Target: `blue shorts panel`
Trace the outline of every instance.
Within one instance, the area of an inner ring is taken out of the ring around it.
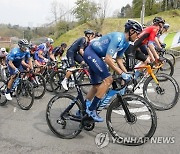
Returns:
[[[92,46],[88,46],[85,50],[83,57],[83,58],[88,65],[89,67],[89,71],[91,76],[91,80],[92,84],[97,84],[104,80],[106,78],[110,76],[112,74],[110,74],[106,64],[105,63],[95,52],[91,47]]]

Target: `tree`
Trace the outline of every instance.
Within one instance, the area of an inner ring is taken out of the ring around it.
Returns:
[[[88,21],[89,21],[95,18],[96,15],[98,11],[99,7],[95,5],[97,4],[95,2],[91,2],[87,0],[77,0],[76,4],[77,6],[72,12],[76,17],[79,21],[80,24],[85,23]]]

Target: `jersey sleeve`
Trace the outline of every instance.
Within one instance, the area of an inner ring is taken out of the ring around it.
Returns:
[[[158,28],[152,28],[149,36],[149,40],[147,41],[154,41],[156,36],[157,36],[158,32]]]
[[[81,40],[79,45],[80,49],[84,49],[86,45],[86,40],[84,36]]]
[[[118,46],[119,44],[122,40],[122,38],[120,36],[116,37],[118,35],[116,35],[112,37],[108,47],[107,49],[107,53],[106,54],[113,56],[117,51]]]
[[[15,58],[15,54],[13,49],[8,55],[7,58],[9,61],[14,61]]]

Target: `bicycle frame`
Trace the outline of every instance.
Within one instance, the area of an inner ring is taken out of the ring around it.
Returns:
[[[146,69],[146,71],[151,77],[152,75],[152,77],[157,85],[159,85],[159,83],[153,71],[156,69],[157,69],[163,66],[163,63],[160,63],[159,65],[153,68],[151,68],[153,67],[149,64],[145,66],[140,66],[133,68],[136,69]],[[144,81],[144,80],[143,79],[143,81]]]
[[[113,85],[113,89],[109,89],[109,90],[105,95],[105,97],[100,101],[100,103],[105,104],[107,104],[104,107],[111,102],[111,100],[116,94],[119,100],[122,105],[124,111],[127,117],[127,119],[130,123],[132,119],[131,116],[131,114],[127,106],[127,104],[123,101],[122,97],[119,93],[120,89],[116,89],[115,85],[114,87]],[[84,97],[83,96],[80,86],[82,86],[85,84],[79,85],[78,84],[78,83],[76,79],[75,80],[75,86],[77,90],[78,94],[74,101],[64,110],[65,111],[61,113],[60,117],[65,120],[64,115],[69,112],[72,107],[74,106],[76,101],[79,100],[80,100],[81,104],[83,108],[83,117],[85,114],[86,106]],[[70,119],[75,121],[79,121],[83,120],[81,118],[71,117],[70,118]],[[73,73],[74,78],[75,77],[75,73]],[[98,111],[102,111],[103,108],[100,109],[102,110],[98,110]]]

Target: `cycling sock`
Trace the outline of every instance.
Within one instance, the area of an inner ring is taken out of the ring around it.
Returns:
[[[10,93],[11,89],[7,88],[6,94]]]
[[[97,109],[97,105],[98,103],[101,99],[95,96],[90,107],[89,108],[90,111],[95,110]]]

